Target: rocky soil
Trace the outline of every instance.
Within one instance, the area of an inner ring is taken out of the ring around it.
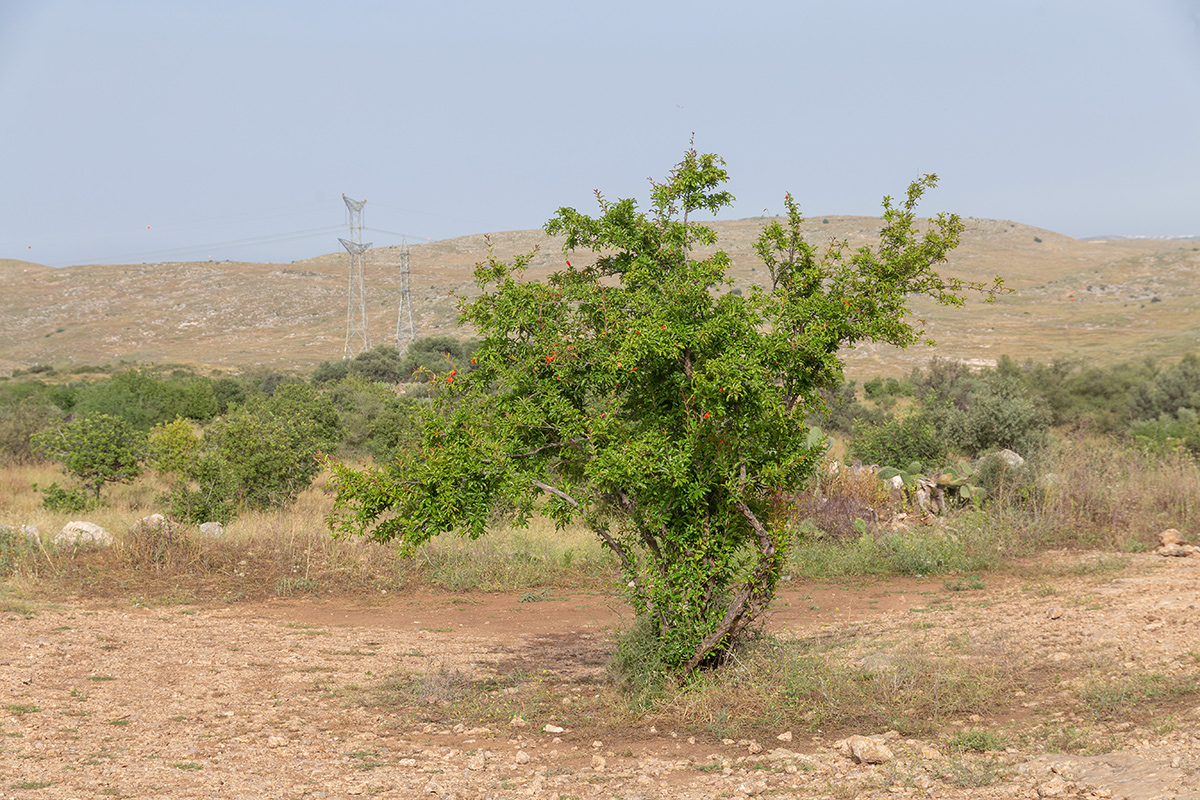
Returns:
[[[1015,573],[952,587],[945,579],[791,587],[781,594],[771,625],[779,634],[807,638],[837,635],[852,641],[843,657],[861,660],[907,642],[948,653],[966,639],[1039,678],[1020,687],[995,715],[951,721],[941,735],[915,740],[884,730],[814,732],[799,725],[751,740],[731,740],[674,730],[660,719],[607,730],[580,724],[571,703],[602,687],[611,627],[629,615],[618,600],[602,595],[561,595],[543,603],[512,595],[459,596],[410,593],[378,597],[372,604],[315,601],[208,607],[112,607],[72,601],[0,612],[0,797],[521,798],[853,798],[1200,798],[1200,700],[1191,692],[1155,714],[1095,723],[1108,745],[1092,755],[1051,753],[1044,737],[1017,735],[1040,724],[1088,725],[1085,713],[1065,700],[1101,659],[1131,673],[1186,675],[1200,669],[1200,558],[1123,557],[1056,554],[1063,567],[1032,579]],[[422,720],[362,699],[398,670],[412,674],[523,675],[511,693],[549,680],[565,701],[554,715],[483,725],[430,716]],[[974,728],[1008,732],[1004,749],[987,753],[956,754],[947,744],[950,734]]]

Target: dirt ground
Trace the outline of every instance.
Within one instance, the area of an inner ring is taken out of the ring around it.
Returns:
[[[846,658],[864,658],[887,642],[922,640],[932,648],[964,637],[996,647],[997,657],[1040,668],[1054,679],[1023,687],[993,718],[953,720],[942,736],[917,741],[883,730],[813,732],[801,726],[755,741],[729,741],[641,724],[610,731],[581,724],[570,702],[603,684],[612,628],[630,616],[620,600],[604,594],[454,595],[408,592],[352,602],[312,600],[214,606],[118,607],[71,601],[0,614],[0,797],[327,798],[618,798],[622,800],[766,797],[1122,798],[1200,798],[1200,707],[1194,693],[1155,718],[1105,721],[1110,752],[1089,756],[1050,753],[1039,739],[1014,737],[1003,751],[972,756],[1005,767],[998,782],[975,788],[952,776],[966,763],[948,749],[945,734],[973,727],[1015,730],[1044,714],[1066,725],[1083,719],[1058,701],[1101,654],[1128,671],[1177,675],[1200,671],[1200,559],[1077,554],[1050,554],[1063,563],[1056,573],[990,575],[955,585],[944,578],[785,586],[769,625],[784,636],[853,636]],[[484,727],[420,720],[360,701],[364,694],[396,671],[418,674],[451,669],[476,677],[516,673],[560,686],[565,702],[552,716]],[[878,765],[856,763],[836,746],[849,732],[880,738],[895,757]]]

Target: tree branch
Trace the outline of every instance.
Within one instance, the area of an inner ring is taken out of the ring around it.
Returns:
[[[581,512],[586,524],[603,539],[619,558],[625,571],[629,574],[633,574],[633,567],[624,549],[611,535],[603,525],[593,519],[584,506],[568,494],[557,488],[538,480],[530,481],[535,487],[560,498]]]

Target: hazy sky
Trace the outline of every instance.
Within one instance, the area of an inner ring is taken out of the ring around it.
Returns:
[[[883,194],[901,195],[910,180],[931,171],[942,178],[921,209],[1014,220],[1074,236],[1200,234],[1200,0],[831,0],[531,2],[354,2],[0,0],[0,256],[51,264],[216,259],[287,261],[341,250],[336,237],[348,235],[342,193],[366,201],[364,239],[379,245],[540,226],[562,205],[594,212],[593,191],[645,200],[650,177],[660,178],[678,161],[694,131],[697,149],[725,157],[737,203],[724,218],[780,213],[783,193],[792,192],[808,215],[876,214]]]

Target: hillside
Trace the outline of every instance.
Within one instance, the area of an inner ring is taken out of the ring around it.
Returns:
[[[342,357],[346,325],[348,254],[336,253],[287,264],[208,262],[76,266],[58,269],[0,258],[0,375],[39,363],[65,368],[124,360],[192,363],[213,368],[236,369],[255,364],[306,371],[322,361]],[[963,279],[986,280],[999,274],[1014,292],[989,305],[973,300],[959,310],[916,301],[913,311],[926,320],[939,348],[916,347],[908,351],[868,346],[847,355],[851,375],[900,374],[936,355],[986,363],[1002,354],[1044,360],[1062,356],[1108,362],[1146,357],[1173,358],[1200,344],[1200,242],[1192,240],[1079,240],[1014,222],[968,218],[964,239],[945,271]],[[410,245],[411,285],[418,335],[456,333],[455,299],[472,293],[471,268],[487,252],[483,235]],[[372,344],[393,341],[400,291],[398,247],[367,250],[364,266]],[[733,257],[733,284],[741,289],[768,279],[752,248],[764,218],[714,223],[722,247]],[[492,234],[490,243],[501,260],[539,246],[529,274],[539,277],[562,263],[561,243],[536,230]],[[805,224],[811,242],[848,239],[852,247],[872,241],[882,223],[877,217],[816,217]]]

